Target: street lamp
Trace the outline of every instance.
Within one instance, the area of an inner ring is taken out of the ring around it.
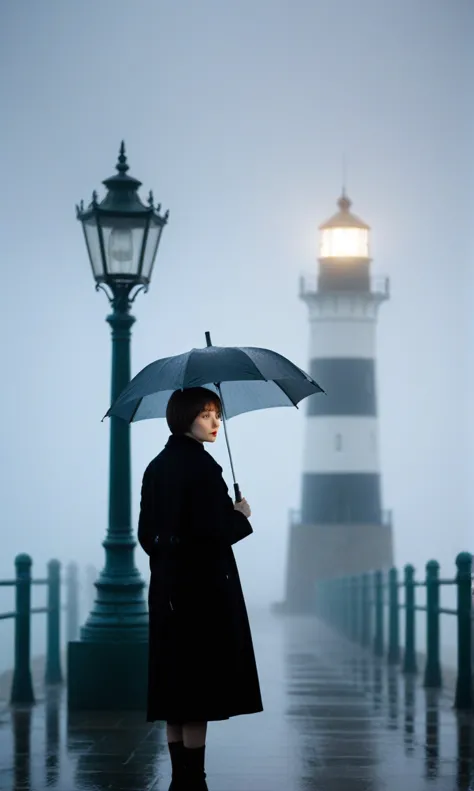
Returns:
[[[134,541],[131,519],[130,424],[115,417],[110,417],[109,504],[108,530],[103,544],[105,551],[105,565],[96,582],[97,594],[91,613],[81,630],[80,639],[68,645],[68,699],[70,708],[142,708],[143,702],[148,633],[148,614],[144,594],[145,584],[134,562]],[[115,175],[103,181],[108,192],[100,203],[95,190],[89,207],[76,206],[77,218],[82,224],[87,249],[97,289],[105,290],[113,311],[106,319],[111,328],[112,352],[111,403],[130,381],[130,350],[131,328],[135,320],[129,310],[139,291],[148,289],[162,231],[168,220],[169,213],[160,214],[161,206],[155,206],[151,191],[146,205],[142,202],[137,192],[142,183],[129,175],[124,143],[122,142]]]
[[[97,289],[108,285],[113,293],[112,305],[114,300],[126,302],[133,287],[139,285],[139,290],[148,289],[162,231],[168,219],[168,211],[164,216],[160,215],[161,206],[154,207],[153,195],[150,190],[147,205],[143,204],[137,192],[142,182],[126,174],[129,169],[126,158],[124,141],[122,142],[117,165],[117,174],[103,181],[108,191],[103,200],[99,204],[96,190],[89,206],[86,210],[83,202],[76,207],[77,217],[82,223],[87,248]]]

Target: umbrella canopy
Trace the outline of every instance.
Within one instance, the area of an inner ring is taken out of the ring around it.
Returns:
[[[206,387],[219,395],[222,404],[224,429],[234,483],[236,501],[242,500],[239,486],[236,482],[235,474],[226,425],[226,419],[247,412],[267,408],[285,406],[295,406],[304,398],[324,391],[309,375],[289,360],[276,352],[259,347],[216,347],[211,344],[210,333],[206,332],[207,347],[195,348],[183,354],[160,359],[148,365],[134,377],[108,410],[104,418],[115,416],[130,423],[145,419],[165,417],[168,400],[174,391],[197,387]]]
[[[175,390],[201,386],[206,387],[222,397],[224,414],[227,419],[246,412],[274,407],[295,406],[304,398],[324,391],[309,375],[289,360],[276,352],[259,347],[221,347],[212,345],[202,348],[194,348],[187,352],[176,356],[159,359],[149,364],[134,377],[111,406],[104,417],[115,416],[130,422],[154,418],[165,417],[168,400]]]

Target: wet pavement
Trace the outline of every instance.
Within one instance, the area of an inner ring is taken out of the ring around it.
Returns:
[[[291,617],[251,611],[250,616],[265,711],[256,715],[238,717],[222,723],[209,723],[206,752],[206,768],[209,791],[468,791],[474,752],[474,716],[466,714],[456,715],[447,696],[421,689],[422,675],[405,679],[397,668],[365,658],[362,652],[333,635],[327,627],[310,617]],[[80,791],[167,791],[170,779],[170,764],[164,727],[145,723],[143,713],[67,713],[65,689],[55,688],[39,693],[39,702],[33,708],[0,708],[0,790],[5,791]]]

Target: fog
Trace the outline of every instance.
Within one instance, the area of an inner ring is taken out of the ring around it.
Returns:
[[[215,344],[271,347],[307,368],[309,331],[306,307],[298,298],[298,275],[316,268],[318,224],[334,213],[342,185],[342,160],[347,159],[346,187],[354,209],[372,228],[373,272],[391,277],[391,300],[381,309],[378,327],[378,396],[384,507],[393,509],[396,565],[412,562],[420,575],[428,559],[439,559],[443,576],[453,575],[455,554],[473,546],[472,308],[474,247],[472,238],[474,113],[472,97],[474,9],[470,0],[359,0],[263,0],[139,1],[135,3],[5,1],[0,8],[1,193],[3,324],[2,351],[0,495],[2,507],[0,578],[12,577],[15,553],[30,552],[37,576],[51,557],[102,567],[108,503],[109,422],[100,420],[109,406],[111,349],[106,295],[96,292],[75,207],[114,172],[120,141],[125,139],[130,170],[169,212],[148,294],[138,296],[133,311],[132,373],[154,359],[205,345],[204,332],[209,329]],[[238,482],[251,507],[254,535],[234,548],[248,605],[257,608],[284,597],[289,508],[299,508],[305,410],[287,408],[238,416],[228,424]],[[158,419],[132,425],[133,524],[136,531],[142,473],[167,440],[167,422]],[[0,665],[11,665],[11,623],[0,624]],[[222,465],[230,488],[232,480],[223,434],[211,452]],[[45,622],[36,617],[33,652],[41,650]],[[138,547],[135,560],[147,580],[147,558]],[[10,592],[0,591],[0,612],[11,608]],[[442,620],[444,645],[452,645],[453,630]]]

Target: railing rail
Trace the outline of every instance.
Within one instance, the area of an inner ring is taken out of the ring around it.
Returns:
[[[288,512],[288,519],[290,526],[302,523],[302,513],[301,509],[291,508]],[[388,527],[392,525],[392,509],[382,509],[380,516],[382,525]],[[334,511],[334,513],[330,514],[328,520],[329,523],[334,524],[345,520],[350,514]]]
[[[369,276],[368,294],[377,295],[383,299],[389,298],[390,292],[390,282],[389,277],[381,274],[374,274]],[[302,297],[309,295],[313,295],[318,293],[318,286],[319,276],[318,272],[312,271],[300,272],[299,281],[299,296]],[[339,294],[343,293],[339,287],[336,293]],[[352,293],[349,289],[346,293],[350,294]],[[327,293],[327,288],[324,292]]]
[[[463,551],[456,558],[457,573],[453,579],[440,579],[439,574],[439,564],[434,559],[426,563],[425,580],[415,580],[415,568],[409,564],[404,567],[403,581],[399,580],[398,570],[394,567],[387,572],[381,570],[361,575],[323,580],[316,584],[316,605],[318,615],[355,642],[366,648],[370,648],[376,657],[385,658],[390,665],[401,665],[404,674],[418,673],[416,645],[416,612],[426,612],[427,619],[426,638],[426,661],[424,670],[423,685],[427,688],[442,688],[442,673],[440,655],[440,614],[455,615],[457,619],[457,658],[456,685],[454,705],[456,709],[474,709],[473,680],[472,631],[473,627],[472,554]],[[455,586],[457,594],[457,608],[441,607],[440,591],[443,586]],[[416,590],[419,586],[426,588],[426,602],[424,606],[416,603]],[[400,615],[403,610],[405,614],[403,648],[401,644]],[[386,613],[388,617],[388,635],[387,646],[384,641],[384,622]],[[404,590],[404,602],[400,601],[400,590]]]
[[[77,564],[69,563],[64,581],[66,589],[66,601],[62,605],[61,596],[61,563],[53,558],[47,565],[47,576],[43,578],[32,578],[32,558],[26,554],[20,554],[15,559],[16,575],[14,579],[0,580],[0,587],[15,587],[15,610],[7,612],[0,613],[0,620],[14,619],[14,666],[10,697],[10,704],[31,704],[35,703],[31,669],[31,616],[39,614],[46,614],[46,658],[44,676],[45,684],[60,684],[63,680],[61,661],[61,612],[66,611],[66,638],[68,642],[77,638],[79,627],[79,589]],[[31,602],[32,586],[45,586],[47,590],[47,606],[32,607]]]

